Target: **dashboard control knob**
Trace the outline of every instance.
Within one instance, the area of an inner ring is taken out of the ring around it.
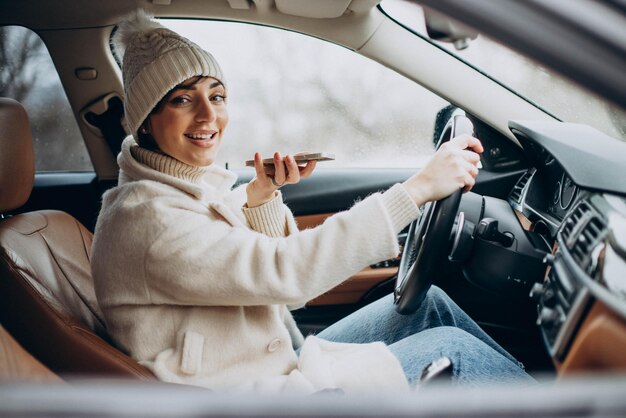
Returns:
[[[539,302],[546,290],[546,288],[543,283],[534,283],[529,295],[534,301]]]
[[[513,244],[515,239],[513,235],[509,232],[500,232],[498,229],[499,224],[498,220],[491,218],[483,218],[477,225],[475,230],[475,234],[479,237],[485,240],[498,243],[505,247],[509,247]]]
[[[555,257],[553,254],[547,253],[543,259],[543,261],[544,263],[550,266],[552,266],[554,265]]]
[[[544,307],[539,314],[537,321],[537,325],[547,325],[549,326],[555,324],[559,318],[559,314],[557,310],[548,307]]]
[[[555,293],[553,289],[547,288],[549,289],[546,289],[543,295],[542,302],[544,306],[549,307],[555,307],[557,302],[557,298]]]

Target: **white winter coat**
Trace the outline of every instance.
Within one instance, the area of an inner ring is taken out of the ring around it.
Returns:
[[[396,234],[418,215],[418,209],[400,184],[383,193],[371,195],[347,211],[331,217],[322,225],[313,229],[298,231],[290,211],[284,206],[280,195],[264,205],[250,209],[245,207],[245,188],[231,190],[237,176],[216,166],[198,168],[186,165],[168,156],[139,148],[130,137],[125,140],[118,160],[121,169],[118,186],[105,193],[95,232],[92,253],[92,269],[98,301],[104,313],[109,333],[119,346],[165,381],[197,385],[219,390],[298,391],[308,393],[327,388],[342,388],[345,392],[408,388],[399,362],[383,344],[337,344],[310,337],[304,342],[286,305],[301,306],[309,300],[331,289],[368,265],[397,256],[399,249]],[[293,348],[300,346],[299,358]]]

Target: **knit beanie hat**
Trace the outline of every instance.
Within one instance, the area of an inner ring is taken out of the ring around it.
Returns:
[[[122,57],[122,71],[125,95],[125,110],[126,122],[130,131],[137,141],[138,129],[159,101],[173,88],[185,80],[195,76],[210,76],[225,84],[222,71],[214,57],[194,43],[156,22],[143,9],[130,14],[119,26],[113,37],[113,44],[118,57]]]

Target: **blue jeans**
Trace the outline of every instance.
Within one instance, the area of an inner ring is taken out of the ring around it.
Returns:
[[[396,312],[391,294],[370,304],[339,321],[319,333],[318,337],[331,341],[351,343],[368,343],[378,341],[384,342],[399,360],[410,384],[414,385],[419,381],[422,370],[433,361],[443,356],[449,357],[453,362],[452,379],[453,383],[474,385],[487,383],[516,382],[530,382],[534,381],[514,358],[485,333],[477,324],[440,289],[433,286],[428,292],[424,301],[413,315],[401,315]]]

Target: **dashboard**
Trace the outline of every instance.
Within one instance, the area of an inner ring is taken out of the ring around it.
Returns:
[[[528,220],[528,230],[540,235],[552,249],[544,257],[548,269],[542,281],[533,284],[531,294],[537,303],[537,323],[540,327],[547,348],[556,364],[581,363],[570,359],[579,353],[583,331],[599,304],[617,320],[617,326],[592,344],[617,347],[619,364],[626,365],[626,198],[626,145],[587,126],[562,123],[530,122],[511,122],[509,126],[529,158],[532,167],[522,175],[508,197],[508,203],[522,217]]]
[[[573,207],[580,190],[576,184],[557,161],[553,158],[545,162],[544,166],[534,172],[533,180],[534,186],[528,190],[524,204],[528,207],[534,209],[536,213],[540,213],[545,220],[554,223],[560,223],[565,217],[568,211]]]

